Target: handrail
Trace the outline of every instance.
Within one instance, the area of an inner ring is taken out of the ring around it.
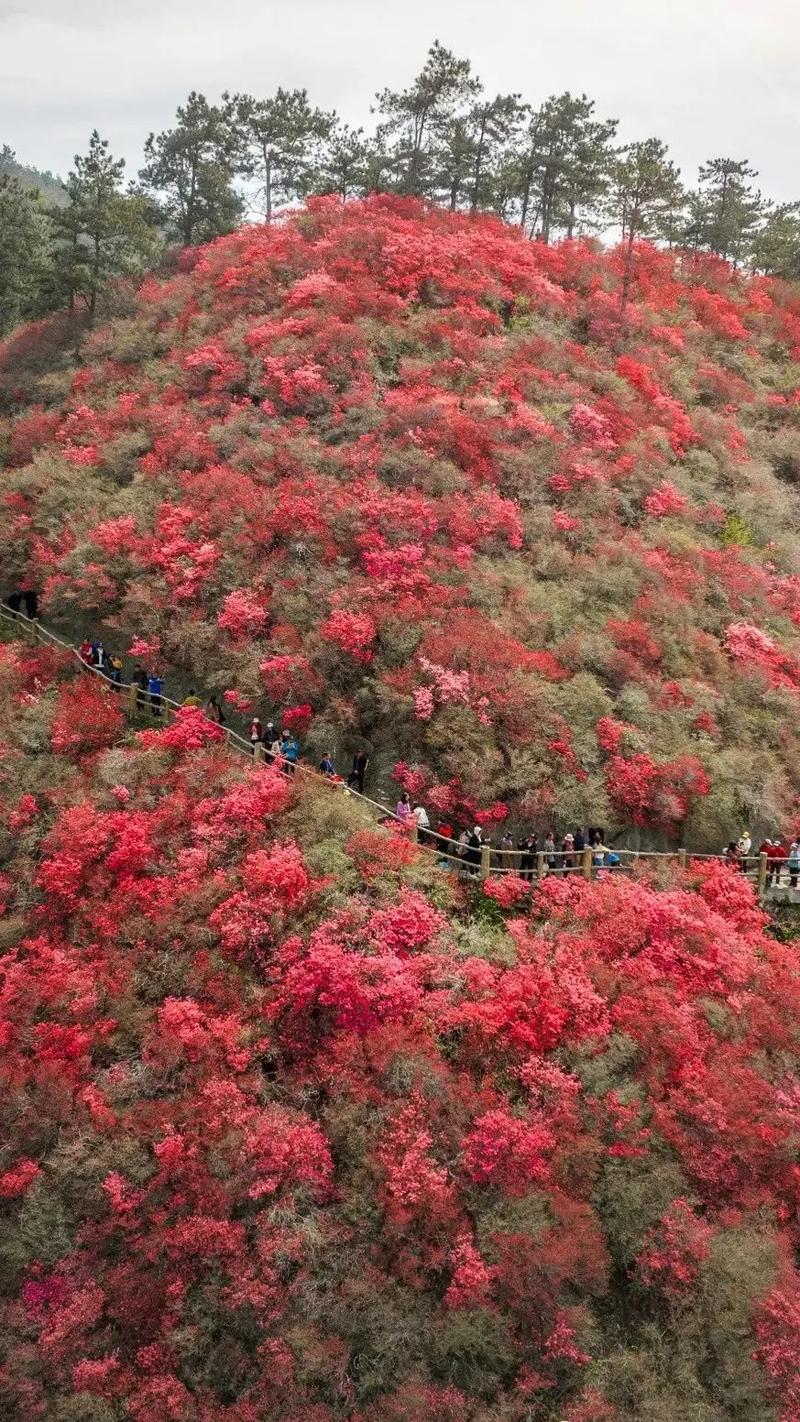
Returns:
[[[418,849],[457,867],[461,871],[478,873],[481,878],[514,874],[532,881],[551,875],[572,875],[591,878],[598,873],[608,874],[622,871],[641,860],[668,860],[685,866],[688,860],[727,860],[726,854],[686,851],[654,851],[602,846],[603,858],[610,851],[619,858],[616,866],[595,863],[599,848],[588,844],[581,850],[546,849],[540,846],[533,850],[520,846],[506,850],[484,842],[476,853],[461,841],[441,835],[430,827],[420,831],[412,816],[400,817],[396,811],[347,785],[342,779],[326,776],[313,767],[298,761],[289,768],[279,764],[278,768],[288,775],[297,772],[334,788],[344,788],[346,793],[409,835]],[[85,662],[77,649],[39,621],[0,603],[0,619],[31,629],[33,640],[41,639],[60,647],[74,657],[81,671],[94,674],[109,688],[136,693],[134,704],[139,705],[150,693],[133,682],[112,681],[103,670]],[[755,877],[760,898],[764,898],[772,885],[768,884],[769,862],[767,854],[752,854],[737,861],[737,867],[748,877]],[[263,743],[252,743],[227,726],[220,726],[228,746],[250,759],[263,760],[265,755]],[[159,702],[173,714],[186,706],[160,693]],[[219,725],[199,706],[204,717],[213,725]],[[520,862],[533,860],[522,870]]]

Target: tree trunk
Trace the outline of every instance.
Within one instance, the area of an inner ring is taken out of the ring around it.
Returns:
[[[272,169],[271,154],[265,147],[263,151],[265,184],[265,223],[270,224],[272,220]]]
[[[187,201],[183,233],[184,245],[191,246],[194,230],[194,220],[197,177],[197,163],[192,166],[189,194]]]
[[[89,296],[89,311],[91,320],[93,321],[96,309],[97,291],[99,280],[100,254],[100,241],[99,236],[95,233],[94,240],[94,257],[92,267],[92,277],[91,288]]]
[[[575,199],[573,196],[570,201],[569,213],[567,229],[567,240],[572,240],[574,233],[576,221],[576,206]]]
[[[473,179],[473,187],[470,211],[473,215],[478,209],[479,192],[486,128],[486,115],[484,114],[481,125]]]
[[[631,220],[630,229],[626,251],[622,291],[621,295],[620,314],[623,314],[627,305],[632,272],[633,256],[633,248],[635,233],[635,228],[633,220]]]

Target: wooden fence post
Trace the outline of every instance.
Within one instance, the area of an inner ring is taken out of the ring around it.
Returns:
[[[491,870],[491,846],[487,843],[481,844],[480,875],[481,879],[485,879],[489,877]]]
[[[681,847],[678,851],[678,861],[681,869],[685,869],[687,862],[687,850]]]
[[[254,744],[254,761],[263,761],[265,758],[265,748],[263,742],[259,741]]]
[[[537,852],[536,861],[537,867],[536,871],[538,883],[545,877],[545,856],[543,851]]]
[[[127,689],[127,711],[129,716],[135,716],[138,709],[138,698],[139,688],[135,683],[131,683]]]
[[[419,829],[418,822],[413,818],[410,828],[410,839],[413,844],[418,844],[419,840]]]
[[[760,901],[765,897],[767,880],[767,872],[768,862],[766,853],[759,854],[758,868],[757,889],[757,895]]]
[[[583,877],[587,880],[591,880],[592,862],[592,853],[591,846],[587,845],[583,850],[582,861],[582,867]]]

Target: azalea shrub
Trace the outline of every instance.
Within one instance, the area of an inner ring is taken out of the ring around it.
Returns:
[[[145,281],[119,319],[85,337],[77,367],[48,372],[28,352],[47,338],[46,326],[0,346],[0,382],[7,410],[0,425],[0,575],[7,586],[38,586],[46,615],[69,624],[77,608],[161,666],[180,666],[236,707],[257,710],[312,738],[314,755],[332,742],[344,760],[366,742],[375,776],[407,764],[436,813],[464,823],[498,803],[518,825],[598,823],[714,851],[748,822],[756,835],[784,828],[794,814],[800,680],[800,572],[795,544],[799,494],[791,456],[800,423],[800,301],[790,286],[737,273],[716,259],[633,244],[622,302],[623,256],[590,242],[533,243],[490,216],[468,218],[385,195],[352,204],[321,198],[279,226],[243,228]],[[609,755],[601,730],[609,718],[627,726],[625,746]]]
[[[91,684],[68,660],[0,643],[0,1330],[0,1398],[8,1417],[121,1422],[394,1422],[427,1417],[459,1422],[655,1422],[674,1417],[795,1422],[800,1345],[798,1190],[800,976],[794,946],[775,939],[746,879],[720,861],[692,860],[669,881],[639,877],[472,883],[439,872],[423,851],[371,824],[344,789],[235,757],[190,707],[171,724],[139,731],[102,721],[103,736],[79,744],[57,730]],[[605,726],[604,741],[621,753],[628,732]]]

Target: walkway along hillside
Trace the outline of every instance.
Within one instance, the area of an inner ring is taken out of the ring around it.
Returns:
[[[298,762],[295,771],[330,786],[331,793],[342,793],[359,801],[373,820],[395,826],[417,844],[419,849],[432,857],[444,872],[469,873],[459,841],[432,834],[420,835],[416,825],[402,822],[393,809],[337,781],[333,781],[312,767]],[[629,850],[615,846],[614,853],[619,863],[612,868],[594,864],[592,846],[588,844],[581,854],[579,864],[567,866],[564,861],[572,857],[561,851],[536,853],[536,880],[551,874],[580,873],[585,879],[621,872],[631,873],[639,861],[669,861],[685,867],[689,859],[726,859],[724,854],[691,853],[685,847],[672,852]],[[74,657],[81,671],[99,678],[121,697],[129,716],[135,718],[141,710],[142,689],[133,683],[121,682],[112,687],[103,671],[84,662],[78,650],[36,619],[2,605],[0,616],[9,629],[34,641],[57,646]],[[741,869],[754,884],[759,900],[800,908],[800,890],[783,885],[768,885],[768,860],[766,854],[758,854],[741,861]],[[484,878],[518,873],[519,850],[502,850],[485,843],[480,850],[480,863],[474,866],[476,877]],[[228,748],[249,760],[264,760],[266,752],[262,743],[253,747],[249,741],[227,726],[221,726]],[[164,722],[170,719],[185,707],[162,694],[159,698]]]

